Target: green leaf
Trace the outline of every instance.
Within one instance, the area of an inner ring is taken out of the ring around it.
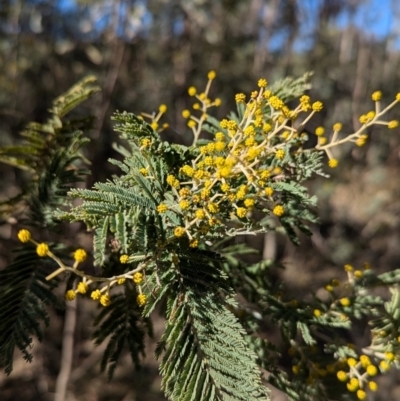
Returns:
[[[136,303],[136,292],[125,285],[125,289],[124,294],[118,294],[111,297],[111,304],[103,308],[95,320],[94,324],[98,326],[93,335],[96,345],[98,345],[109,339],[101,361],[101,371],[107,370],[108,378],[112,378],[119,361],[124,351],[128,350],[131,356],[133,362],[137,368],[140,364],[140,356],[145,357],[145,339],[146,333],[152,334],[150,320],[142,318],[140,310]]]
[[[43,338],[42,324],[49,325],[49,317],[44,306],[58,304],[58,300],[52,290],[56,284],[56,280],[50,283],[45,280],[48,271],[44,267],[45,263],[39,258],[34,249],[26,248],[19,252],[12,264],[0,272],[0,366],[4,367],[6,373],[10,374],[13,368],[13,358],[15,347],[21,351],[25,360],[30,362],[33,358],[30,350],[33,336],[37,337],[40,342]]]

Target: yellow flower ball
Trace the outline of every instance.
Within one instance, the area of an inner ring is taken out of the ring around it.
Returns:
[[[367,366],[366,370],[368,374],[368,375],[372,377],[377,375],[378,371],[377,367],[373,365],[368,365],[370,366]]]
[[[312,103],[312,110],[316,112],[318,112],[322,110],[323,108],[323,103],[319,101]]]
[[[280,160],[284,158],[285,154],[285,151],[282,149],[280,149],[276,152],[275,157]]]
[[[229,192],[230,190],[230,185],[226,183],[225,183],[221,185],[221,191],[225,193]]]
[[[333,130],[336,131],[341,131],[342,127],[342,123],[338,123],[340,122],[336,123],[333,125]]]
[[[189,110],[186,109],[182,111],[182,117],[186,119],[190,117],[191,114]]]
[[[165,213],[168,209],[168,208],[165,204],[161,204],[157,206],[157,212],[161,214]]]
[[[365,400],[367,396],[367,395],[365,391],[360,389],[360,390],[357,391],[357,398],[360,400]]]
[[[76,294],[74,290],[70,289],[72,290],[68,290],[65,295],[65,299],[68,301],[72,301],[76,298]]]
[[[226,145],[224,142],[220,141],[219,141],[215,143],[215,150],[219,152],[223,151],[225,149]]]
[[[393,120],[388,123],[388,128],[391,129],[397,128],[399,126],[399,122],[397,120]]]
[[[271,131],[272,129],[272,125],[268,123],[265,123],[262,128],[265,133],[267,133]]]
[[[77,286],[77,292],[81,294],[85,294],[87,292],[88,288],[89,288],[87,284],[83,282],[79,282]]]
[[[210,213],[217,213],[219,210],[219,206],[215,203],[211,203],[213,202],[209,203],[207,207]]]
[[[100,297],[100,304],[105,307],[109,306],[111,304],[111,300],[108,294],[105,294]]]
[[[271,197],[274,192],[274,190],[270,187],[268,187],[264,189],[264,192],[266,196]]]
[[[75,251],[73,256],[75,261],[80,263],[84,262],[87,258],[87,254],[85,250],[80,248]]]
[[[273,211],[272,211],[274,215],[276,215],[278,217],[284,216],[283,215],[285,211],[283,206],[282,205],[278,205],[274,207]]]
[[[352,265],[348,264],[344,265],[344,270],[347,272],[352,272],[354,269]]]
[[[263,94],[263,98],[265,99],[269,99],[270,98],[272,94],[271,90],[266,90]]]
[[[161,104],[159,107],[159,112],[161,113],[165,113],[167,110],[167,106],[165,104]]]
[[[337,167],[339,163],[337,159],[333,158],[329,160],[328,164],[330,168],[335,168]]]
[[[134,273],[133,278],[132,278],[135,284],[139,285],[143,280],[143,274],[139,272],[135,272],[137,273]]]
[[[378,386],[376,382],[372,381],[370,381],[369,383],[368,381],[368,386],[371,391],[376,392],[378,390]]]
[[[185,232],[185,229],[182,227],[179,226],[174,229],[174,236],[179,238],[183,236]]]
[[[347,381],[348,378],[346,372],[345,372],[341,370],[337,372],[337,376],[338,380],[343,382]]]
[[[359,357],[361,363],[363,367],[367,369],[369,366],[373,366],[371,364],[370,358],[366,355],[360,355],[360,359]]]
[[[261,88],[265,88],[267,85],[267,80],[262,78],[258,80],[258,86]]]
[[[350,306],[351,302],[349,298],[345,297],[340,299],[340,304],[345,307],[346,307]]]
[[[247,212],[246,208],[240,207],[238,209],[237,207],[236,213],[239,218],[244,218],[246,216]]]
[[[149,138],[146,138],[142,139],[141,143],[143,147],[149,147],[151,144],[151,139]]]
[[[94,300],[99,300],[101,296],[101,291],[97,289],[98,290],[96,290],[91,293],[91,298]]]
[[[146,295],[142,294],[139,294],[136,299],[137,303],[140,307],[144,305],[145,305],[145,304],[147,300],[147,299]]]
[[[214,70],[210,70],[212,71],[209,71],[207,76],[209,80],[211,80],[215,79],[216,75],[216,72]]]
[[[310,98],[308,95],[302,95],[300,98],[300,103],[309,103],[311,99]]]
[[[356,366],[357,362],[354,358],[348,358],[347,360],[347,364],[351,367],[352,367]]]
[[[363,272],[361,270],[358,270],[354,271],[354,276],[358,279],[362,278],[363,276]]]
[[[124,264],[128,263],[129,259],[129,256],[125,254],[123,255],[121,255],[120,258],[120,263]]]
[[[195,214],[196,218],[200,219],[201,220],[205,218],[206,216],[206,215],[203,209],[200,209],[196,210]]]
[[[198,247],[199,241],[196,239],[192,239],[191,241],[190,239],[189,247],[193,248],[197,248]]]
[[[225,136],[224,133],[220,132],[217,132],[215,135],[215,140],[218,141],[223,141],[225,140]]]
[[[235,95],[235,99],[236,103],[244,103],[246,99],[246,95],[242,93],[240,93]]]
[[[250,198],[248,198],[244,200],[244,205],[248,208],[249,208],[253,207],[255,203],[254,199]]]
[[[321,310],[318,309],[314,309],[313,314],[314,316],[318,318],[318,316],[319,318],[322,314]]]
[[[375,91],[372,95],[371,97],[373,101],[377,101],[381,100],[382,96],[382,92],[380,91]]]
[[[45,243],[39,243],[36,248],[36,252],[40,257],[44,257],[48,254],[49,250],[49,248],[47,244]]]
[[[390,366],[388,362],[384,360],[382,360],[379,365],[381,370],[381,371],[385,372],[385,371],[389,370]]]
[[[190,86],[192,87],[189,87],[188,92],[189,95],[191,96],[195,96],[197,92],[196,88],[194,86]]]
[[[23,243],[26,243],[30,241],[31,237],[31,235],[30,231],[26,230],[27,229],[23,229],[19,231],[17,235],[19,240]]]
[[[189,208],[190,204],[190,202],[186,200],[181,200],[179,203],[180,208],[183,210],[185,210]]]
[[[347,389],[351,392],[356,392],[359,387],[359,383],[358,379],[354,378],[351,378],[349,382],[347,384]]]

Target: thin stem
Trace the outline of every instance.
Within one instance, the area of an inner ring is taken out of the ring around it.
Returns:
[[[64,401],[66,397],[66,392],[71,370],[73,359],[74,335],[76,322],[77,306],[77,299],[75,299],[67,303],[63,333],[62,344],[61,364],[55,387],[55,396],[54,401]]]

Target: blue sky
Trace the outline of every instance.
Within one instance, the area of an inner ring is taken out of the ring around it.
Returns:
[[[362,5],[357,8],[357,12],[351,17],[348,12],[341,13],[336,20],[336,24],[341,28],[351,25],[356,27],[364,31],[367,38],[383,39],[391,30],[397,26],[398,34],[400,35],[400,13],[396,18],[392,12],[393,5],[399,4],[397,7],[400,11],[400,0],[364,0]],[[309,40],[307,43],[307,34],[313,31],[313,25],[316,20],[316,14],[321,0],[301,0],[300,4],[302,5],[304,12],[303,18],[304,22],[301,28],[300,35],[295,44],[296,49],[300,51],[310,48],[312,44]],[[96,30],[102,30],[108,23],[108,16],[112,11],[113,0],[104,0],[97,3],[105,5],[102,11],[105,15],[96,22]],[[71,11],[77,8],[76,0],[58,0],[58,7],[63,11]],[[284,33],[276,35],[272,44],[274,48],[278,48],[284,39]],[[152,22],[150,13],[145,12],[142,17],[142,24],[147,25]],[[139,4],[146,9],[146,0],[137,0],[131,3]],[[400,46],[400,36],[399,38],[392,43],[398,49]]]
[[[347,10],[339,14],[334,23],[340,28],[345,28],[349,26],[353,26],[363,31],[367,40],[370,39],[382,39],[397,26],[399,27],[397,30],[399,37],[393,41],[393,45],[396,49],[400,49],[400,15],[396,18],[392,12],[392,4],[396,3],[400,13],[400,0],[364,0],[363,4],[360,5],[354,15],[350,15]],[[309,50],[313,45],[312,38],[317,20],[318,6],[322,0],[303,0],[302,5],[302,19],[303,23],[300,29],[300,33],[294,44],[296,51]],[[271,44],[273,49],[272,50],[281,48],[282,44],[285,40],[285,32],[281,32],[276,34]]]
[[[397,2],[400,0],[368,0],[365,5],[361,6],[359,10],[350,21],[350,17],[346,12],[339,17],[337,22],[339,26],[343,27],[352,24],[372,35],[377,38],[381,38],[386,36],[392,27],[392,25],[395,21],[393,16],[391,3]]]

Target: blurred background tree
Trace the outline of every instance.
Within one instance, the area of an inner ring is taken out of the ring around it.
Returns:
[[[81,114],[90,113],[97,117],[86,156],[92,163],[88,186],[111,175],[115,171],[105,161],[110,157],[116,157],[111,145],[116,139],[109,117],[113,111],[151,112],[164,102],[168,107],[170,128],[163,133],[166,140],[188,143],[186,125],[180,112],[192,104],[186,88],[193,84],[202,87],[208,70],[215,69],[219,73],[213,90],[224,100],[219,112],[221,117],[234,106],[234,93],[253,90],[258,78],[264,77],[271,81],[289,75],[298,76],[313,70],[311,97],[325,102],[320,124],[328,127],[339,120],[348,131],[359,128],[358,116],[371,108],[370,93],[381,89],[386,99],[393,98],[400,88],[400,3],[395,0],[126,0],[3,0],[0,4],[0,146],[18,142],[18,134],[28,121],[44,121],[50,101],[88,73],[97,75],[104,91],[81,109]],[[400,255],[400,191],[399,176],[400,138],[398,129],[389,133],[373,128],[366,146],[354,149],[345,147],[336,155],[341,163],[329,179],[310,182],[310,190],[319,196],[321,224],[315,227],[313,238],[304,238],[301,247],[295,248],[283,237],[271,232],[263,238],[245,239],[260,251],[260,257],[283,263],[286,268],[280,274],[286,281],[294,297],[302,297],[333,277],[341,277],[343,263],[362,264],[369,261],[374,269],[389,270],[397,266]],[[156,366],[149,354],[142,371],[133,375],[129,363],[120,367],[113,382],[108,384],[99,376],[97,364],[102,352],[94,351],[90,339],[92,329],[84,326],[85,316],[94,312],[83,300],[79,307],[73,370],[67,400],[162,400]],[[34,364],[29,366],[22,361],[10,378],[0,375],[1,400],[51,400],[59,365],[63,316],[61,311],[49,331],[45,346],[37,344]],[[14,168],[0,164],[0,202],[16,194],[17,184],[27,178]],[[0,267],[11,261],[8,242],[14,240],[18,220],[7,218],[0,222]],[[400,386],[394,374],[383,379],[377,400],[399,399]],[[74,239],[90,249],[90,238],[76,226]],[[155,328],[155,340],[163,325],[162,321]],[[359,332],[359,341],[363,342],[363,333]]]

